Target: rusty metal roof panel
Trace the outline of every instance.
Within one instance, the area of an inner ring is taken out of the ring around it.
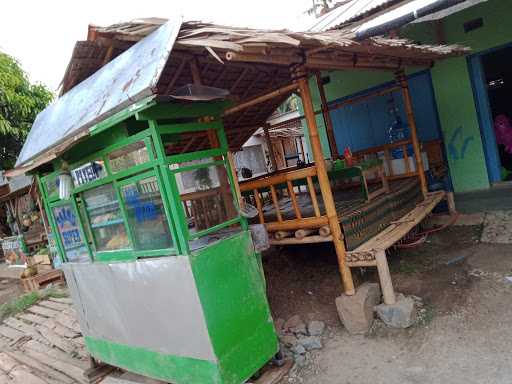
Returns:
[[[33,125],[17,160],[16,167],[28,165],[32,159],[57,146],[61,143],[74,137],[80,137],[87,133],[92,126],[120,111],[156,93],[156,86],[171,52],[181,26],[182,21],[180,17],[168,22],[127,50],[56,100],[38,115]]]

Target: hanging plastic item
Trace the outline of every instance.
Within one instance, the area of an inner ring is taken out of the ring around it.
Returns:
[[[392,121],[389,127],[388,131],[390,143],[393,143],[405,140],[409,138],[409,130],[407,126],[403,123],[400,114],[399,108],[396,106],[394,96],[393,98],[392,94],[388,100],[389,108],[389,112],[392,118]],[[402,148],[396,148],[391,151],[392,158],[397,159],[404,158],[404,156]],[[412,157],[413,150],[412,146],[410,145],[407,147],[408,155]]]

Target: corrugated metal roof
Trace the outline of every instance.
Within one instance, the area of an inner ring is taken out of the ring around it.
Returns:
[[[313,25],[308,29],[311,31],[324,31],[336,28],[374,10],[380,7],[389,5],[398,2],[395,0],[353,0],[343,3],[324,15],[317,19]]]
[[[154,94],[157,83],[164,68],[181,26],[181,18],[168,22],[144,39],[137,43],[58,99],[37,116],[18,158],[16,167],[25,166],[31,159],[70,138],[86,131],[96,123],[135,103]]]
[[[428,21],[438,20],[446,17],[450,15],[461,11],[465,9],[476,5],[480,3],[486,2],[489,0],[468,0],[463,3],[459,4],[435,13],[423,17],[414,21],[414,23],[418,23]]]

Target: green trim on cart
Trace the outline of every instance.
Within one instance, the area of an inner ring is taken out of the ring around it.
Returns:
[[[219,384],[224,383],[221,379],[220,371],[218,365],[213,362],[186,357],[168,355],[148,350],[141,347],[137,347],[120,344],[87,336],[85,336],[85,342],[88,349],[92,356],[99,360],[114,366],[126,369],[132,372],[157,379],[167,381],[186,384]]]

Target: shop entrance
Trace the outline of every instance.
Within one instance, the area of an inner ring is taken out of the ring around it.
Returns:
[[[490,182],[512,181],[512,103],[511,99],[512,89],[512,46],[510,45],[471,57],[473,83],[479,115]]]

